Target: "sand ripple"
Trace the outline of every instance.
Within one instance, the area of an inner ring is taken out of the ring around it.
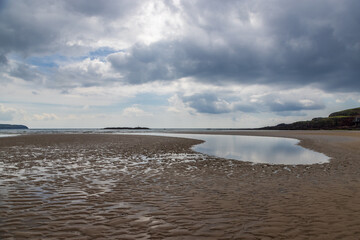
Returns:
[[[336,165],[336,172],[331,164],[308,166],[284,166],[256,165],[214,158],[193,152],[188,148],[199,141],[181,139],[163,138],[151,136],[69,135],[39,135],[21,136],[2,139],[0,143],[0,187],[1,191],[0,206],[0,239],[7,239],[356,239],[360,234],[360,205],[359,180],[354,171],[346,170],[346,176],[339,171],[342,165]]]

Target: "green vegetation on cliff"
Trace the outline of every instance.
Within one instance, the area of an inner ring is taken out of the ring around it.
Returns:
[[[260,129],[271,130],[322,130],[345,129],[360,129],[360,108],[353,108],[355,109],[350,109],[332,113],[327,117],[323,118],[319,117],[308,121],[300,121],[289,124],[282,123],[276,126],[269,126]]]
[[[353,108],[355,109],[350,109],[337,112],[332,113],[328,116],[331,117],[354,117],[360,115],[360,108]]]

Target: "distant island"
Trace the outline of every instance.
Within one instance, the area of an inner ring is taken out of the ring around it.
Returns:
[[[360,108],[354,108],[332,113],[327,117],[320,117],[307,121],[300,121],[288,124],[282,123],[278,125],[274,126],[269,126],[257,129],[262,130],[351,130],[360,129]]]
[[[24,125],[20,125],[4,124],[0,124],[0,129],[28,129],[28,127]]]
[[[151,128],[143,127],[107,127],[103,129],[110,130],[148,130]]]

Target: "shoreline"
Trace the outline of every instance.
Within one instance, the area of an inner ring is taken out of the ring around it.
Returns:
[[[329,163],[309,165],[280,165],[258,164],[218,158],[199,154],[191,150],[191,146],[201,142],[193,139],[146,136],[106,134],[40,134],[16,136],[0,139],[0,167],[2,171],[0,178],[1,195],[0,200],[0,239],[43,239],[47,238],[90,239],[215,239],[223,238],[248,239],[316,239],[357,239],[360,227],[360,184],[359,133],[319,131],[303,132],[266,131],[254,133],[241,131],[242,135],[250,134],[297,138],[302,146],[324,153],[333,158]],[[240,134],[236,131],[229,134]]]

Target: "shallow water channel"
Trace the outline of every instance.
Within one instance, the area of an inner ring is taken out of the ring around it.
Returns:
[[[329,161],[329,157],[325,155],[302,147],[298,145],[299,140],[286,138],[272,137],[229,135],[190,134],[155,133],[144,133],[144,135],[151,135],[173,137],[190,138],[204,140],[204,143],[196,145],[192,148],[195,151],[205,154],[218,157],[256,163],[279,164],[287,164],[291,165],[325,163]]]

